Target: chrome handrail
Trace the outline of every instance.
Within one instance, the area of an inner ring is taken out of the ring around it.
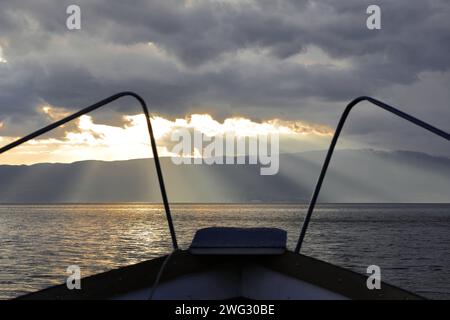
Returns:
[[[363,101],[367,101],[406,120],[423,128],[449,141],[450,141],[450,134],[431,125],[391,106],[373,98],[366,96],[362,96],[355,99],[348,104],[341,117],[337,126],[325,159],[313,193],[310,202],[307,213],[304,220],[296,247],[295,253],[299,253],[315,206],[325,176],[333,153],[338,139],[348,115],[355,105]]]
[[[143,110],[146,119],[150,140],[152,150],[163,202],[172,242],[172,245],[174,250],[178,249],[177,239],[171,215],[168,198],[166,191],[156,144],[152,128],[148,109],[144,99],[134,92],[125,91],[118,93],[100,101],[77,112],[51,124],[25,136],[1,148],[0,149],[0,155],[28,141],[52,130],[60,126],[81,116],[97,109],[118,99],[125,96],[129,96],[135,98],[140,104]]]

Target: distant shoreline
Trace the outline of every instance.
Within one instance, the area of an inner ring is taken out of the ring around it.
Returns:
[[[22,202],[20,203],[0,203],[0,206],[21,205],[27,206],[32,205],[162,205],[164,204],[157,202],[54,202],[48,203],[42,202]],[[308,205],[308,202],[171,202],[170,205]],[[322,205],[425,205],[450,205],[448,202],[431,202],[429,203],[423,202],[356,202],[352,203],[346,202],[321,202],[316,204],[319,206]]]

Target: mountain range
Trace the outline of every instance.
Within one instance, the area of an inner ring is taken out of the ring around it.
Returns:
[[[81,161],[68,164],[56,163],[46,163],[30,165],[0,165],[0,203],[48,203],[57,202],[80,203],[103,202],[161,202],[153,159],[135,159],[122,161]],[[326,202],[450,202],[450,159],[416,152],[403,151],[351,150],[337,150],[334,155],[318,201]],[[280,169],[277,175],[269,176],[260,176],[260,165],[174,165],[170,158],[162,158],[161,163],[166,183],[169,200],[173,202],[308,202],[325,156],[325,151],[311,151],[301,153],[280,155]]]

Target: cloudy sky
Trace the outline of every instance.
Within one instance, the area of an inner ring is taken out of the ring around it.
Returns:
[[[118,1],[0,0],[0,144],[4,144],[69,113],[119,91],[132,90],[144,97],[159,120],[161,131],[185,120],[183,125],[194,126],[188,117],[193,114],[208,115],[205,119],[219,126],[226,120],[247,119],[242,126],[264,126],[275,121],[292,130],[291,135],[301,141],[298,148],[325,149],[341,112],[349,101],[360,95],[371,95],[414,115],[446,131],[450,130],[450,3],[446,0],[419,1],[301,0],[160,1],[142,0]],[[135,137],[141,134],[135,130],[141,126],[134,116],[140,112],[132,99],[125,99],[113,105],[110,112],[102,112],[63,128],[24,149],[20,156],[5,158],[0,163],[26,163],[42,161],[75,161],[82,147],[107,146],[114,137]],[[351,116],[342,147],[402,150],[421,150],[432,154],[450,156],[447,143],[380,110],[361,105]],[[68,30],[66,26],[66,7],[74,2],[81,7],[81,30]],[[381,7],[381,30],[369,30],[366,26],[366,9],[372,3]],[[145,156],[134,151],[129,157]],[[102,157],[91,151],[89,158]],[[140,148],[138,144],[127,150]],[[71,156],[63,157],[72,150]]]

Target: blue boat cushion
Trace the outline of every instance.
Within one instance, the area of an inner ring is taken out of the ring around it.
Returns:
[[[268,255],[281,254],[285,252],[287,235],[286,231],[276,228],[245,228],[223,227],[211,227],[198,230],[196,233],[189,249],[192,254],[202,255],[206,254],[213,255]]]

